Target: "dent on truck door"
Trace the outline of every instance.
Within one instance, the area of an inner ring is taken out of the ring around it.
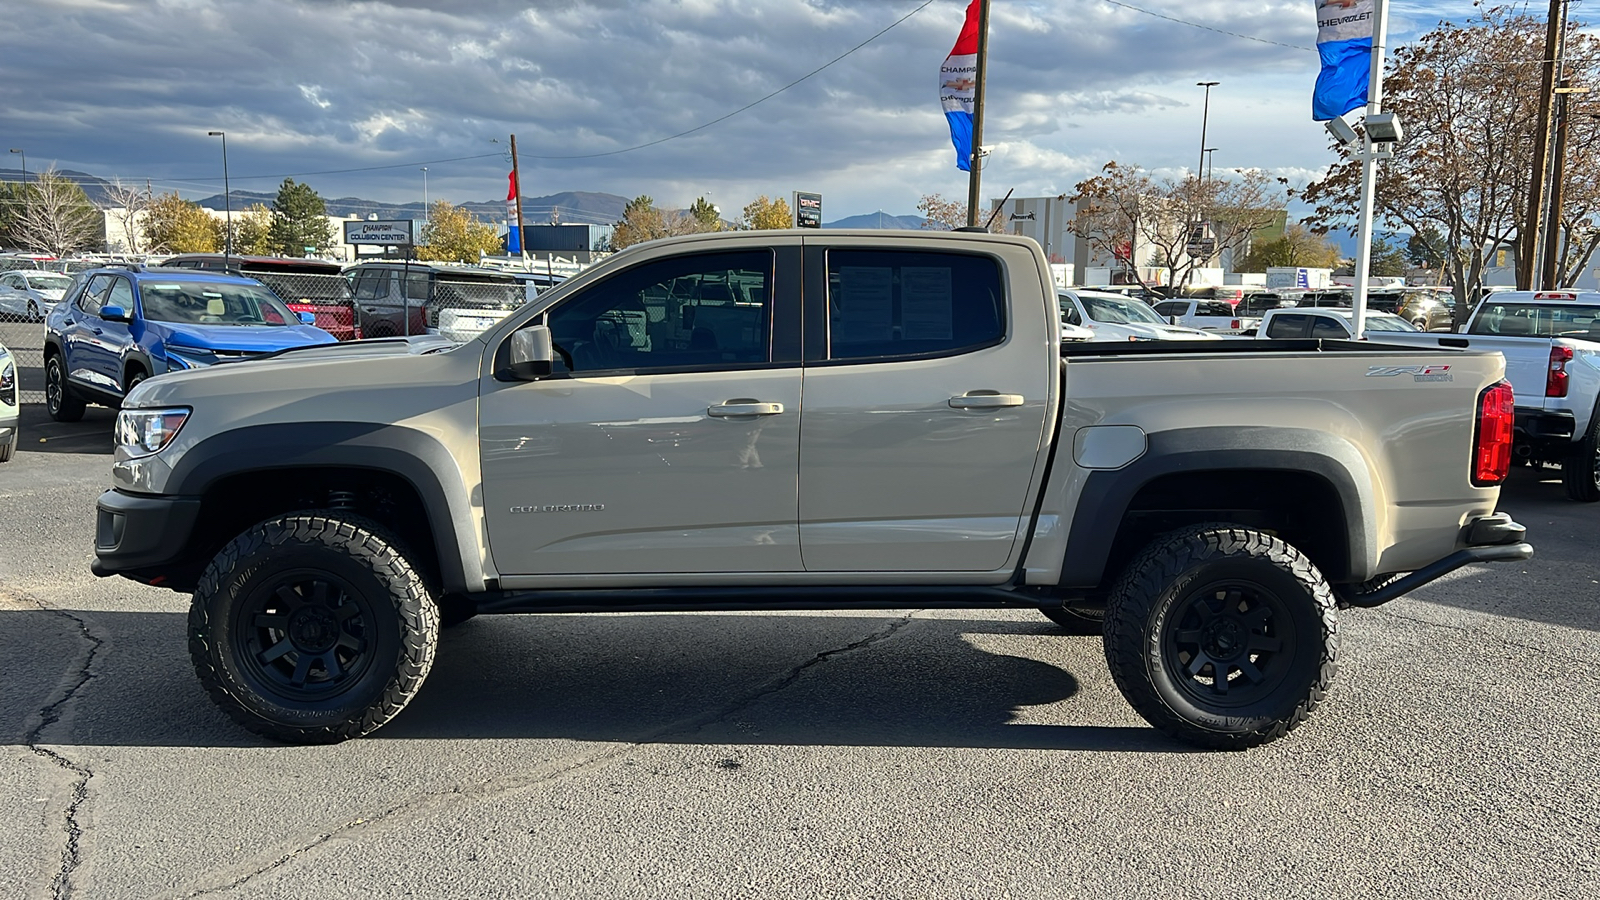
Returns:
[[[1026,323],[1027,340],[1018,340],[1018,323],[1009,321],[1001,264],[994,257],[973,253],[843,249],[808,248],[807,309],[827,323],[823,348],[812,349],[814,329],[808,329],[801,450],[800,536],[807,571],[991,571],[1004,566],[1016,541],[1041,440],[1053,366],[1043,321]]]
[[[502,574],[705,573],[800,570],[796,514],[801,373],[798,350],[798,274],[785,294],[786,269],[799,269],[796,245],[792,265],[773,267],[783,252],[769,248],[648,259],[564,300],[546,315],[558,356],[553,376],[534,382],[487,382],[480,407],[485,509],[494,563]],[[774,311],[792,306],[795,324]]]

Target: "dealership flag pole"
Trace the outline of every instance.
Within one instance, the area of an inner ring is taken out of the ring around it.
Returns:
[[[512,186],[515,196],[519,251],[524,264],[524,269],[527,269],[526,235],[520,184],[520,175],[516,141],[516,137],[513,133],[510,137],[510,145],[512,161]]]
[[[973,113],[973,129],[968,199],[968,226],[976,226],[980,215],[981,191],[981,174],[983,162],[982,137],[983,129],[983,114],[986,72],[987,36],[990,0],[979,0],[980,7],[978,21],[978,40]]]
[[[1371,249],[1373,237],[1377,151],[1369,129],[1363,131],[1362,176],[1358,225],[1358,241],[1353,304],[1353,337],[1359,340],[1364,336],[1367,299],[1370,279]],[[1380,114],[1383,95],[1382,85],[1387,21],[1386,0],[1375,0],[1373,10],[1373,32],[1367,114],[1369,118]]]

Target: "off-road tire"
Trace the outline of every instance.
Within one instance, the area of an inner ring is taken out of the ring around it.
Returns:
[[[1600,502],[1600,405],[1597,405],[1584,438],[1578,442],[1573,452],[1564,459],[1561,466],[1563,484],[1569,499],[1581,502]]]
[[[141,383],[149,377],[142,369],[133,368],[125,379],[124,402],[126,401],[126,397]]]
[[[189,649],[196,673],[215,703],[245,728],[272,739],[299,744],[331,743],[372,733],[399,713],[422,686],[435,657],[440,613],[421,576],[381,525],[352,513],[309,511],[281,516],[259,523],[227,544],[208,565],[195,590],[189,616]]]
[[[1326,695],[1337,672],[1338,632],[1335,596],[1319,570],[1302,553],[1275,537],[1239,525],[1211,524],[1185,528],[1157,538],[1130,563],[1108,599],[1103,645],[1113,678],[1126,699],[1148,722],[1182,741],[1214,749],[1243,749],[1273,741],[1304,722]],[[1215,677],[1219,667],[1225,673],[1220,690]]]
[[[13,457],[17,448],[18,440],[17,434],[14,432],[6,441],[0,444],[0,463],[9,462]]]
[[[76,422],[82,420],[87,405],[85,401],[74,396],[68,383],[60,354],[52,354],[46,359],[45,388],[47,412],[53,420],[66,423]]]

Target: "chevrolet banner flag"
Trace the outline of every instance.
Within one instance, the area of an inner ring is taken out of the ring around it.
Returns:
[[[1313,94],[1313,121],[1328,121],[1367,104],[1374,30],[1374,0],[1315,0],[1318,26],[1318,49],[1322,65]]]
[[[979,36],[980,0],[971,0],[966,12],[965,22],[951,53],[940,67],[940,97],[949,125],[956,152],[958,169],[970,171],[973,151],[972,139]]]

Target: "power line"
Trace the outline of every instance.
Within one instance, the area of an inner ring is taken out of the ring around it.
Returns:
[[[554,156],[523,154],[524,158],[556,160],[590,159],[623,154],[687,136],[722,122],[774,97],[807,80],[856,52],[932,4],[935,0],[926,1],[881,30],[844,53],[778,89],[738,109],[703,124],[679,133],[627,148],[591,154]]]
[[[1105,3],[1149,16],[1183,25],[1250,41],[1292,49],[1314,52],[1314,48],[1298,45],[1294,45],[1229,31],[1202,24],[1180,19],[1164,14],[1145,9],[1117,0],[1101,0]]]

